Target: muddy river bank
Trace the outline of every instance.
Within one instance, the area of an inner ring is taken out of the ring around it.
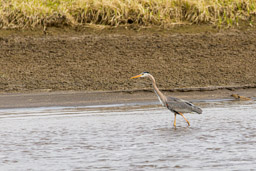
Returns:
[[[101,91],[124,90],[147,89],[151,88],[149,81],[145,79],[135,80],[129,80],[131,76],[147,71],[154,75],[159,87],[163,89],[169,89],[195,87],[222,86],[248,86],[255,87],[256,83],[256,30],[252,28],[248,30],[239,30],[231,29],[226,31],[214,30],[203,27],[196,28],[180,28],[167,31],[155,30],[144,30],[136,31],[123,29],[101,30],[94,30],[86,29],[80,31],[62,28],[49,28],[46,35],[41,31],[20,31],[0,30],[0,92],[34,92],[77,91]]]
[[[4,93],[0,94],[0,109],[15,108],[28,108],[43,107],[70,106],[74,107],[85,106],[110,105],[114,105],[137,104],[143,105],[148,104],[154,104],[161,105],[157,97],[154,92],[150,91],[101,91],[96,92],[74,91],[62,91],[57,92],[48,92],[26,93]],[[166,96],[171,96],[181,98],[192,102],[207,101],[216,101],[220,100],[235,101],[246,101],[249,99],[237,99],[231,95],[237,95],[255,100],[256,98],[256,88],[251,88],[249,89],[232,89],[234,90],[223,89],[208,91],[193,91],[183,92],[175,91],[177,92],[163,91]]]

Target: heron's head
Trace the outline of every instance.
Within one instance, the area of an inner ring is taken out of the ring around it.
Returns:
[[[131,77],[131,79],[142,77],[146,77],[150,75],[149,72],[142,72],[141,74]]]

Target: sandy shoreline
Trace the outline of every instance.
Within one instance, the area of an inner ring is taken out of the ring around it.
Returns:
[[[26,93],[6,93],[0,94],[0,109],[9,108],[16,108],[39,107],[64,106],[89,106],[96,105],[117,104],[138,103],[157,102],[158,100],[154,93],[150,91],[129,91],[125,92],[115,91],[95,91],[91,92],[75,91],[61,91],[57,92],[48,92]],[[208,91],[200,91],[174,92],[170,92],[164,91],[164,94],[168,96],[172,96],[192,101],[197,100],[223,99],[234,99],[230,94],[238,94],[245,97],[256,98],[256,88],[251,88],[249,89],[232,89],[234,90],[223,89]]]

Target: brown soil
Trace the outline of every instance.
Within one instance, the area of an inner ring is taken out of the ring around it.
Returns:
[[[175,30],[164,31],[158,30],[147,30],[135,31],[122,29],[108,30],[94,30],[86,29],[78,31],[67,29],[49,29],[46,36],[40,31],[12,31],[0,30],[0,92],[52,91],[73,90],[80,91],[119,90],[125,90],[150,88],[150,81],[145,79],[131,80],[129,78],[142,72],[147,71],[154,75],[159,87],[163,89],[168,89],[190,87],[225,86],[242,86],[249,85],[254,88],[256,84],[256,29],[244,30],[237,30],[219,31],[200,27],[195,29],[183,28]]]

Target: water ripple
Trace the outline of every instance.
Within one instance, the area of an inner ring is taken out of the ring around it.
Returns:
[[[101,107],[64,107],[16,109],[0,110],[0,157],[1,161],[0,170],[97,170],[184,170],[248,170],[256,168],[256,131],[255,122],[256,106],[254,102],[217,102],[201,103],[204,113],[201,115],[186,115],[192,125],[189,128],[182,117],[177,117],[177,129],[173,128],[173,120],[174,116],[167,110],[154,104],[147,106],[125,105],[121,106]]]

